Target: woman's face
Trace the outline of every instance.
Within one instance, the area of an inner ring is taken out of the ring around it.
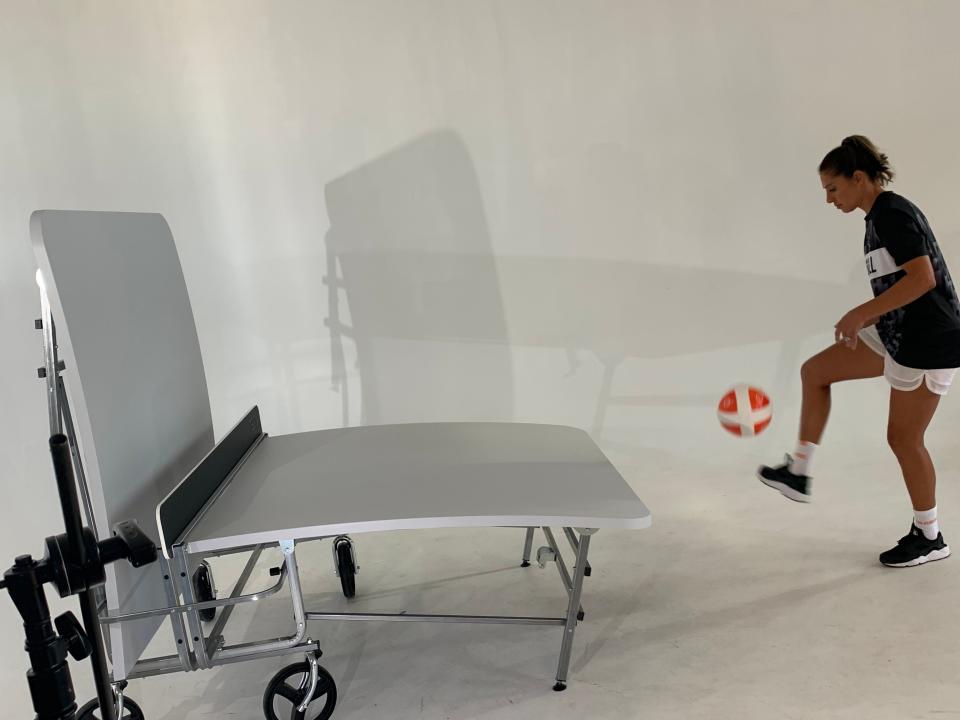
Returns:
[[[823,188],[826,192],[826,202],[832,204],[844,213],[848,213],[854,210],[859,206],[864,194],[866,175],[858,169],[851,178],[826,172],[821,172],[820,176]]]

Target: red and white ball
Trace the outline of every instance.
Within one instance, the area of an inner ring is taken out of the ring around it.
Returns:
[[[738,384],[731,388],[721,399],[718,406],[718,418],[724,429],[737,436],[746,437],[758,435],[769,425],[772,419],[772,409],[770,399],[764,391],[756,387],[744,384]]]

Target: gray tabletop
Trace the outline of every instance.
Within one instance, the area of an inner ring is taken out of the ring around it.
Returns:
[[[513,526],[555,526],[601,528],[644,528],[650,525],[649,511],[584,430],[561,426],[518,423],[422,423],[334,429],[264,438],[185,539],[188,552],[204,552],[256,544],[372,531],[449,527]]]

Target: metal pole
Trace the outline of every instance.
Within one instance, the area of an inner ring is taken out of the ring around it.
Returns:
[[[573,592],[573,582],[567,569],[558,545],[550,528],[544,527],[542,529],[555,556],[555,563],[565,588],[569,594]],[[583,620],[585,614],[582,605],[578,608],[577,617],[578,620]]]
[[[573,530],[568,527],[564,527],[563,530],[569,542],[574,553],[578,553],[579,545]],[[591,576],[592,572],[592,569],[589,563],[587,563],[584,572],[585,576]]]
[[[48,412],[48,418],[51,436],[60,434],[62,430],[61,425],[61,417],[57,393],[56,380],[57,376],[56,337],[51,310],[44,282],[39,270],[36,277],[41,296],[41,327],[43,338],[43,348],[44,366],[41,371],[40,376],[46,381]]]
[[[88,526],[92,529],[98,540],[102,539],[99,533],[93,509],[85,473],[80,455],[70,407],[67,397],[63,380],[58,371],[57,377],[58,399],[60,404],[62,421],[64,428],[64,433],[68,438],[76,476],[77,484],[80,490],[80,496],[82,500]]]
[[[339,620],[372,621],[417,622],[493,624],[532,625],[544,625],[553,626],[566,624],[566,620],[562,618],[530,617],[449,615],[405,614],[355,613],[334,613],[308,612],[306,616],[307,620]]]
[[[173,546],[174,561],[171,565],[171,570],[176,573],[182,595],[186,604],[193,605],[197,603],[190,572],[190,565],[187,555],[182,546]],[[204,635],[198,609],[193,608],[185,612],[188,627],[193,638],[192,643],[193,654],[199,669],[206,669],[210,667],[209,660],[207,656]]]
[[[577,625],[577,616],[579,607],[590,540],[590,534],[583,534],[580,539],[576,565],[574,571],[573,585],[570,595],[556,681],[553,690],[560,691],[565,690],[575,629]]]
[[[50,438],[50,447],[69,542],[76,555],[68,559],[84,568],[87,563],[86,549],[83,542],[80,513],[67,438],[61,434],[57,434]],[[99,701],[102,720],[116,720],[112,687],[110,686],[101,630],[98,620],[95,595],[92,590],[88,589],[79,595],[83,623],[93,649],[90,658]]]
[[[521,567],[529,567],[535,528],[529,526],[526,531],[526,535],[522,562]]]

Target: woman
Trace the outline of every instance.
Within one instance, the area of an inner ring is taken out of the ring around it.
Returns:
[[[835,326],[835,344],[807,360],[801,368],[802,402],[799,438],[794,456],[787,455],[785,464],[776,467],[760,466],[757,477],[792,500],[809,503],[811,467],[830,411],[832,383],[883,375],[891,385],[887,439],[900,465],[915,515],[909,532],[895,547],[879,555],[882,565],[907,568],[949,556],[950,552],[938,527],[934,468],[924,444],[924,433],[942,397],[947,391],[960,364],[960,302],[936,240],[923,213],[910,201],[884,188],[894,177],[887,158],[864,136],[850,136],[824,157],[818,169],[827,201],[846,214],[860,208],[866,214],[865,263],[875,298],[849,311]]]

